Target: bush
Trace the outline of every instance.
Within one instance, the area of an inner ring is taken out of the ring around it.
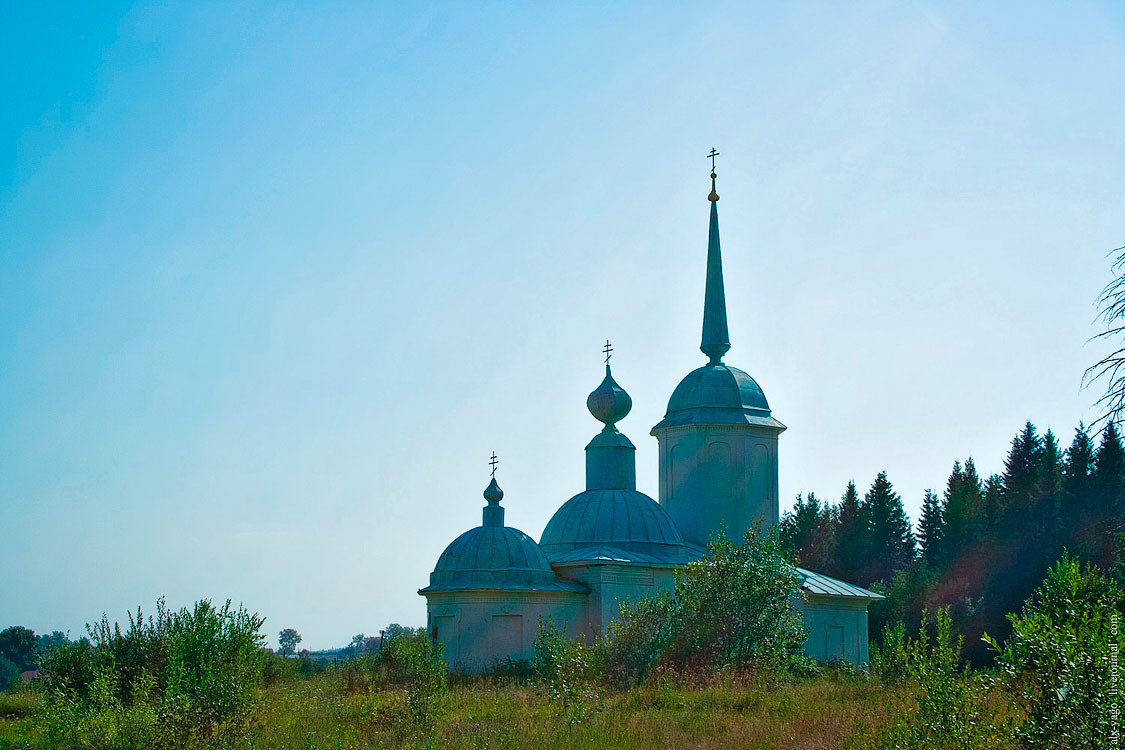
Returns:
[[[1009,614],[1013,632],[1002,648],[990,637],[985,639],[1000,652],[998,665],[1006,683],[1026,711],[1027,719],[1019,731],[1021,739],[1033,747],[1062,747],[1069,748],[1110,747],[1119,741],[1122,705],[1120,689],[1116,682],[1120,589],[1095,567],[1083,565],[1065,553],[1025,605],[1020,615]]]
[[[630,684],[643,680],[655,667],[685,673],[727,667],[781,672],[800,669],[807,660],[803,653],[805,627],[794,603],[799,594],[799,576],[784,559],[776,528],[765,530],[760,522],[750,529],[738,546],[721,536],[711,540],[705,557],[676,571],[674,593],[623,605],[615,624],[608,629],[603,645],[613,675]]]
[[[985,702],[989,685],[985,676],[961,665],[962,637],[954,637],[948,608],[941,608],[932,622],[929,610],[923,610],[918,638],[914,640],[901,640],[902,635],[895,629],[890,642],[896,653],[886,655],[885,663],[892,672],[903,664],[906,676],[916,690],[916,705],[909,706],[884,739],[885,746],[897,748],[952,748],[968,750],[1006,746],[1006,731],[991,719]],[[935,632],[932,642],[928,633],[932,625]]]
[[[549,701],[558,706],[569,727],[585,721],[593,711],[601,709],[601,697],[598,685],[601,676],[596,667],[598,660],[592,648],[581,642],[568,638],[564,632],[554,626],[552,619],[540,620],[534,645],[535,655],[533,666]]]
[[[871,673],[879,678],[884,685],[892,686],[900,683],[908,677],[908,655],[905,623],[898,621],[892,625],[888,624],[884,627],[881,642],[872,646],[869,668]]]
[[[16,663],[10,660],[0,653],[0,692],[10,690],[20,685],[22,680],[21,675],[21,671]]]
[[[154,745],[190,745],[233,734],[243,728],[264,673],[264,637],[260,632],[263,619],[227,602],[220,610],[204,599],[191,610],[169,611],[160,599],[156,617],[145,620],[140,608],[124,633],[104,616],[99,624],[88,628],[90,639],[59,646],[45,657],[43,669],[47,697],[46,729],[53,742],[60,745],[99,747]]]
[[[341,671],[347,691],[364,693],[365,712],[372,716],[389,717],[399,730],[427,732],[432,731],[443,710],[448,690],[448,672],[441,655],[441,644],[432,643],[423,628],[413,632],[399,634],[371,656],[361,656],[347,663]],[[374,691],[387,687],[399,687],[404,689],[405,699],[401,704],[393,700],[389,703]]]

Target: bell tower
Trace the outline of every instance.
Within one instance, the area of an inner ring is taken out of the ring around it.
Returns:
[[[717,213],[716,175],[713,162],[711,174],[710,217],[702,339],[700,348],[710,361],[687,375],[672,393],[665,417],[650,431],[659,443],[659,502],[671,515],[686,542],[702,546],[720,531],[737,543],[758,518],[770,525],[778,522],[778,437],[787,427],[773,418],[763,391],[747,373],[723,363],[723,356],[730,350]],[[719,155],[713,148],[710,158]]]

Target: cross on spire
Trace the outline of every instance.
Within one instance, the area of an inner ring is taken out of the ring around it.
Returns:
[[[498,458],[493,450],[489,463],[491,467],[491,476],[494,477],[496,472],[496,468],[498,464]]]
[[[611,353],[613,349],[608,339],[607,339],[606,343],[603,348],[603,352],[605,353],[605,362],[607,365],[611,357]]]
[[[715,170],[715,157],[721,154],[713,147],[710,152],[707,156],[711,159],[712,163],[712,172],[716,171]]]

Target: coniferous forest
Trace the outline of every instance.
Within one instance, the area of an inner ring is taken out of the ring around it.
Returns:
[[[879,473],[864,494],[850,481],[837,504],[823,501],[811,492],[797,498],[795,506],[781,521],[781,538],[787,550],[801,566],[877,590],[888,598],[871,606],[870,634],[876,642],[886,626],[902,621],[910,632],[917,631],[923,611],[948,607],[955,627],[965,639],[965,655],[976,664],[990,663],[995,653],[982,639],[984,633],[1004,640],[1010,631],[1007,613],[1017,612],[1062,553],[1105,570],[1121,572],[1125,499],[1125,451],[1117,428],[1112,421],[1096,434],[1079,425],[1066,449],[1050,429],[1042,434],[1030,421],[1014,436],[1000,472],[982,476],[972,457],[955,461],[943,487],[926,490],[917,524],[912,525],[886,471]]]

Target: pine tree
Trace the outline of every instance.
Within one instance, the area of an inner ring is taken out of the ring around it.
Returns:
[[[895,571],[910,563],[915,558],[915,539],[899,495],[895,493],[885,471],[881,471],[865,496],[861,514],[865,521],[869,542],[869,554],[866,569],[865,584],[880,580],[887,581]]]
[[[799,493],[793,510],[784,515],[779,525],[780,538],[784,549],[789,554],[800,559],[800,552],[806,545],[820,516],[819,502],[813,493],[809,493],[807,502]]]
[[[983,501],[983,489],[972,458],[970,457],[962,468],[960,462],[956,462],[947,483],[942,511],[944,521],[945,543],[950,559],[957,557],[975,541],[980,531]]]
[[[999,523],[1003,506],[1003,478],[997,474],[992,474],[986,481],[984,487],[984,496],[982,522],[984,532],[988,537],[993,538],[997,537]]]
[[[1004,480],[1005,502],[1012,513],[1022,515],[1031,505],[1039,478],[1039,469],[1040,457],[1043,450],[1042,442],[1033,425],[1029,420],[1013,440],[1005,463]],[[1025,519],[1018,518],[1018,522],[1022,523]]]
[[[795,558],[801,566],[823,573],[834,565],[835,554],[834,535],[835,516],[834,509],[826,503],[821,503],[811,491],[804,499],[799,494],[793,511],[785,514],[780,523],[780,533],[782,545],[786,552]]]
[[[1068,545],[1075,549],[1081,537],[1080,527],[1084,518],[1092,511],[1094,504],[1094,489],[1092,479],[1094,467],[1094,451],[1092,442],[1083,425],[1079,424],[1071,445],[1066,451],[1062,485],[1063,495],[1060,520],[1064,528],[1064,537]]]
[[[1125,494],[1125,453],[1114,422],[1110,422],[1104,430],[1095,458],[1091,479],[1093,494],[1091,531],[1092,535],[1093,562],[1106,569],[1111,569],[1115,564],[1117,543],[1116,534],[1122,530],[1122,516],[1125,506],[1122,501]]]
[[[1092,478],[1097,498],[1097,508],[1102,514],[1111,515],[1120,507],[1122,489],[1122,480],[1125,475],[1125,453],[1115,425],[1111,421],[1102,432],[1102,438],[1097,451]]]
[[[835,564],[829,574],[849,582],[858,582],[867,553],[868,540],[858,493],[854,481],[849,481],[846,489],[841,498],[835,517]]]
[[[919,526],[919,540],[924,558],[929,565],[935,567],[943,562],[945,558],[944,539],[944,525],[940,500],[931,489],[926,489]]]
[[[1062,537],[1062,517],[1063,457],[1056,438],[1049,428],[1043,438],[1043,449],[1039,461],[1037,488],[1033,500],[1033,507],[1039,519],[1044,537],[1045,550],[1051,562],[1056,559],[1064,544]]]

